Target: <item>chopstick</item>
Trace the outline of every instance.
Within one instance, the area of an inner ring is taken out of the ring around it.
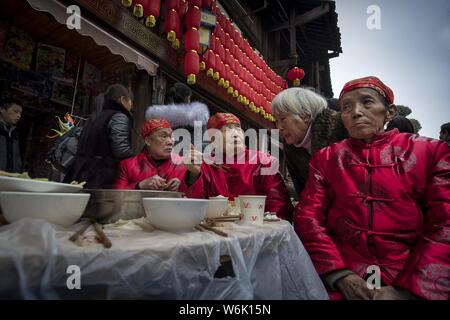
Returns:
[[[96,221],[92,221],[95,230],[98,236],[98,241],[103,244],[104,247],[107,248],[111,248],[112,244],[108,237],[106,235],[103,231],[102,227]]]
[[[75,242],[76,242],[79,237],[84,234],[84,232],[88,229],[91,224],[91,221],[89,221],[84,225],[69,238],[70,241]]]
[[[215,233],[224,237],[228,237],[228,234],[222,231],[215,228],[204,225],[198,225],[199,228],[202,228]]]

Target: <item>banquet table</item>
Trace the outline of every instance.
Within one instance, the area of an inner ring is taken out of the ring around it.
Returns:
[[[129,221],[122,221],[104,226],[104,231],[112,243],[112,248],[105,248],[96,241],[94,229],[90,227],[76,243],[69,241],[69,237],[80,228],[81,223],[65,228],[51,224],[43,220],[27,218],[0,227],[0,298],[25,299],[215,299],[227,300],[236,299],[328,299],[327,293],[304,247],[290,224],[286,221],[266,222],[262,225],[251,225],[238,222],[224,222],[217,228],[226,233],[227,237],[208,231],[191,230],[176,232],[168,232],[155,229],[143,218]]]

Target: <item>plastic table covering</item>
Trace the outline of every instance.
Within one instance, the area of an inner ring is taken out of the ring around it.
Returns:
[[[211,232],[192,231],[172,233],[154,229],[143,219],[105,226],[104,231],[113,244],[108,250],[95,241],[95,234],[92,225],[85,233],[81,243],[75,244],[67,239],[81,227],[80,223],[67,228],[56,226],[42,220],[28,218],[0,227],[0,298],[42,299],[225,299],[328,299],[327,293],[305,249],[289,223],[285,221],[267,222],[260,226],[226,222],[220,229],[227,233],[227,238]],[[220,256],[230,256],[233,272],[220,278],[215,275],[220,263]],[[68,269],[72,264],[79,267],[80,289],[69,289],[68,283],[75,283]]]

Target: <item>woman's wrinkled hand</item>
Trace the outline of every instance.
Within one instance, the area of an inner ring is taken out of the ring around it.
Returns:
[[[336,286],[343,295],[347,300],[371,300],[373,297],[375,292],[367,287],[366,281],[362,278],[354,274],[349,275],[344,277],[336,282]]]
[[[203,155],[200,151],[196,150],[192,144],[191,147],[189,154],[184,158],[184,164],[187,170],[191,173],[191,177],[197,177],[201,172],[201,167]]]
[[[405,290],[395,288],[391,286],[386,286],[376,290],[373,299],[376,300],[413,300],[417,299],[417,298],[407,291]]]
[[[167,185],[166,190],[171,191],[178,191],[179,188],[181,184],[181,181],[177,178],[172,178],[172,179],[168,181]]]
[[[158,175],[156,175],[149,178],[142,180],[139,184],[139,188],[142,190],[163,190],[167,187],[166,180]]]

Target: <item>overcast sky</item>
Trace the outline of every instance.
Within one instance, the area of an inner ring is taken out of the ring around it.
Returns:
[[[440,125],[450,121],[450,0],[336,0],[336,10],[338,14],[338,25],[340,29],[343,52],[340,56],[331,60],[331,75],[334,93],[337,98],[345,82],[355,78],[371,75],[377,76],[394,90],[395,103],[409,106],[413,111],[409,117],[418,119],[422,126],[421,135],[438,138]],[[370,5],[377,5],[380,10],[380,29],[368,30],[367,21],[373,15],[366,12]]]

